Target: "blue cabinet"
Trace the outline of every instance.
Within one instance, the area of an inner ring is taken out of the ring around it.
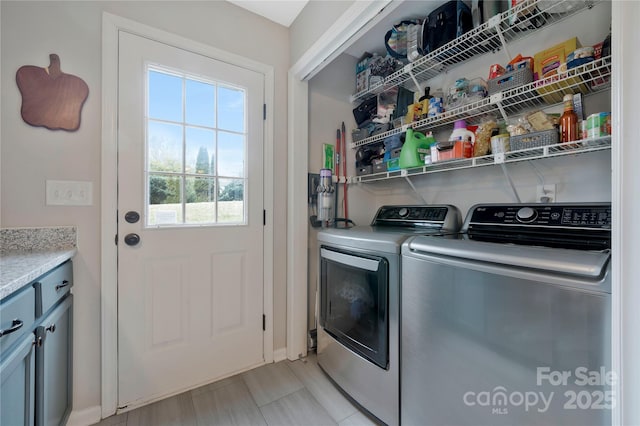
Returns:
[[[73,282],[71,260],[45,274],[30,285],[12,294],[0,302],[0,425],[17,426],[49,426],[64,425],[68,419],[72,406],[72,354],[73,296],[70,291]]]
[[[73,296],[70,294],[44,318],[36,329],[36,337],[38,341],[38,346],[36,350],[36,426],[58,425],[65,424],[71,411],[72,393],[72,359],[71,355],[72,341],[72,312]]]
[[[0,388],[0,425],[21,426],[32,426],[34,422],[34,345],[35,341],[33,333],[27,333],[10,352],[4,353],[0,366],[1,383]]]

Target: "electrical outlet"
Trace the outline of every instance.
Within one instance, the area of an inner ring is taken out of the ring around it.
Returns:
[[[556,198],[556,184],[546,184],[544,185],[538,185],[537,188],[536,202],[543,203],[551,203],[555,202]]]
[[[80,206],[90,206],[93,204],[92,199],[92,182],[74,181],[62,181],[46,180],[46,205],[53,205]]]

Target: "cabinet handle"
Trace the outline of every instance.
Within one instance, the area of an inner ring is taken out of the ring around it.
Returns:
[[[45,328],[45,330],[49,332],[54,333],[56,329],[56,325],[55,324],[51,324],[51,325]]]
[[[61,284],[55,286],[55,291],[57,291],[69,285],[70,284],[68,280],[63,280]]]
[[[10,334],[16,331],[22,327],[24,323],[23,322],[23,321],[18,319],[14,319],[10,328],[4,330],[0,329],[0,337]]]

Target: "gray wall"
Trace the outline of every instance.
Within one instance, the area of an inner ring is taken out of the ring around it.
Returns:
[[[353,0],[341,0],[337,1],[325,0],[313,0],[308,2],[306,6],[295,20],[290,27],[291,40],[290,61],[292,65],[312,46],[319,37],[323,35],[328,28],[354,3]]]
[[[74,410],[81,410],[99,405],[101,392],[100,373],[100,274],[101,101],[101,25],[103,11],[131,19],[274,66],[275,70],[275,129],[274,148],[278,164],[275,168],[275,187],[286,188],[286,77],[289,66],[289,34],[286,28],[225,2],[152,1],[136,2],[21,2],[1,1],[1,136],[1,227],[72,225],[78,226],[79,251],[74,264],[75,281],[74,352]],[[82,77],[89,86],[90,93],[82,112],[82,124],[77,132],[54,131],[28,126],[20,117],[20,96],[15,83],[15,72],[22,65],[49,66],[49,53],[57,53],[61,59],[62,71]],[[274,275],[274,349],[284,348],[286,343],[286,191],[275,190]],[[57,207],[45,205],[45,183],[47,179],[89,181],[93,183],[93,205],[88,207]]]

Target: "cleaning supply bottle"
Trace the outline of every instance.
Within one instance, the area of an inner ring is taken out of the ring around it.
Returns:
[[[400,154],[399,161],[399,166],[404,169],[423,166],[425,163],[425,156],[430,155],[430,147],[435,141],[431,135],[428,137],[422,133],[415,131],[411,128],[408,128],[406,132],[405,141]]]
[[[467,129],[465,120],[457,120],[454,124],[454,129],[449,138],[449,142],[454,144],[453,148],[454,152],[453,158],[471,158],[473,151],[473,145],[475,142],[475,134]]]

